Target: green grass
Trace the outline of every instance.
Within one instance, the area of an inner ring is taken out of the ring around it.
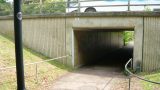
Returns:
[[[129,42],[134,40],[134,31],[126,31],[122,34],[124,34],[124,38],[125,44],[126,46]]]
[[[55,80],[59,77],[65,74],[70,71],[72,71],[72,68],[70,67],[68,67],[56,61],[49,61],[51,62],[46,62],[38,64],[37,67],[38,68],[37,75],[38,78],[36,78],[36,65],[34,65],[24,66],[25,70],[24,68],[25,74],[26,88],[30,90],[43,90],[49,87],[49,85],[52,85],[54,81]],[[14,44],[11,39],[9,39],[5,37],[2,35],[0,35],[0,68],[8,67],[11,66],[15,66],[15,48]],[[13,69],[9,69],[1,71],[0,72],[0,90],[16,90],[16,71],[14,67]],[[44,60],[49,59],[49,58],[42,55],[31,50],[32,49],[24,48],[23,53],[24,51],[24,62],[25,64],[35,62]]]
[[[145,77],[143,78],[153,81],[160,82],[160,71],[156,71],[158,72],[146,73],[141,74]],[[160,90],[160,85],[154,84],[149,82],[143,81],[141,81],[143,86],[144,90]],[[144,74],[145,74],[145,75],[144,76]],[[146,76],[146,74],[147,74],[147,75]]]

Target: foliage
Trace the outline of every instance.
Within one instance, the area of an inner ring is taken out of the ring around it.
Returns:
[[[28,5],[24,4],[22,7],[22,13],[26,15],[27,14],[31,15],[32,14],[38,14],[40,11],[40,6],[37,4],[32,4]]]
[[[41,3],[39,2],[46,3],[50,3],[57,2],[61,2],[65,0],[26,0],[22,3],[25,3],[29,1],[29,3]]]
[[[65,4],[64,0],[42,0],[42,4],[40,4],[39,0],[34,0],[29,3],[25,3],[25,1],[22,5],[22,12],[24,15],[28,15],[41,14],[45,14],[60,13],[65,13],[66,7],[66,2]],[[9,15],[13,14],[13,7],[11,6],[14,6],[10,3],[5,2],[4,0],[0,0],[0,16]]]
[[[144,11],[151,11],[151,8],[147,6],[145,6]]]
[[[124,38],[125,44],[128,44],[129,41],[133,41],[134,39],[134,32],[132,31],[125,31],[124,34]]]
[[[52,3],[44,4],[42,7],[42,13],[46,13],[44,14],[51,13],[64,13],[65,11],[65,3],[60,2],[58,3]]]
[[[44,3],[48,3],[59,2],[64,2],[66,0],[45,0]]]
[[[149,82],[143,81],[142,82],[144,90],[159,90],[160,89],[160,85],[154,84]],[[145,75],[144,78],[150,80],[158,82],[160,81],[160,77],[158,76],[160,76],[160,72],[156,72],[156,73],[148,75]]]
[[[45,1],[41,4],[37,3],[39,4],[23,4],[22,8],[23,14],[27,15],[38,14],[45,14],[60,13],[64,13],[66,8],[64,7],[66,7],[66,3],[64,2],[62,1],[64,0],[53,0],[55,1],[51,0],[46,0],[48,1]],[[58,1],[60,2],[55,2]]]
[[[9,3],[3,2],[5,3],[0,3],[0,13],[1,17],[3,15],[10,15],[12,12],[12,7],[10,3]]]
[[[0,0],[0,3],[6,3],[6,0]]]

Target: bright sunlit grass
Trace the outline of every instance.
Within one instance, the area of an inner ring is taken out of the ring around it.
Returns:
[[[29,90],[42,90],[46,89],[50,85],[52,85],[54,80],[72,70],[71,68],[59,63],[60,62],[54,61],[49,61],[51,62],[46,62],[38,64],[37,65],[37,75],[36,72],[36,65],[23,66],[25,67],[25,78],[26,88]],[[15,66],[15,47],[13,42],[9,39],[4,37],[5,36],[0,35],[0,68],[3,68],[11,66]],[[0,90],[16,90],[16,71],[14,67],[13,69],[9,69],[1,71],[0,72]],[[48,58],[29,49],[24,48],[24,64],[40,61],[48,59]]]
[[[160,90],[160,85],[151,83],[150,82],[142,81],[143,86],[144,90]],[[145,75],[144,74],[144,78],[152,81],[159,82],[160,82],[160,72],[158,71],[151,74]]]

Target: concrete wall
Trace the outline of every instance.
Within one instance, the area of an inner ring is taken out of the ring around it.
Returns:
[[[95,17],[97,18],[93,17],[82,17],[78,18],[75,18],[73,25],[71,25],[72,29],[69,30],[77,30],[81,29],[79,30],[94,29],[92,28],[97,29],[102,29],[111,30],[115,29],[119,30],[126,29],[130,29],[134,30],[135,34],[135,38],[134,41],[135,45],[134,46],[134,51],[133,49],[134,53],[133,58],[134,58],[133,62],[133,66],[136,70],[137,65],[140,65],[137,67],[141,67],[142,59],[142,52],[143,54],[142,50],[143,34],[143,17]],[[67,39],[67,41],[71,41],[73,39]],[[73,46],[71,45],[70,45],[68,46]]]
[[[52,57],[56,57],[66,55],[73,55],[65,59],[60,61],[64,63],[64,64],[71,65],[75,64],[74,63],[74,58],[73,54],[74,50],[73,45],[74,47],[74,31],[80,29],[80,30],[95,29],[107,29],[105,30],[114,29],[133,29],[135,32],[135,36],[134,57],[133,64],[135,69],[139,64],[139,67],[142,67],[143,71],[148,71],[155,70],[159,68],[160,68],[158,64],[160,64],[159,59],[159,55],[160,51],[158,50],[159,44],[159,38],[158,40],[159,35],[158,30],[159,32],[160,27],[158,26],[160,22],[159,15],[160,17],[159,13],[145,12],[133,12],[135,13],[129,12],[121,12],[112,13],[107,12],[109,13],[84,14],[86,13],[78,14],[64,15],[64,14],[49,16],[25,16],[23,19],[23,39],[24,45],[30,48],[47,56]],[[11,37],[13,37],[13,21],[12,17],[6,17],[8,16],[4,17],[0,17],[0,32],[7,35]]]
[[[116,50],[122,47],[124,43],[123,40],[123,32],[113,32],[113,29],[112,32],[108,32],[108,30],[104,30],[102,31],[98,30],[94,31],[96,30],[86,31],[76,31],[75,29],[74,34],[74,64],[77,68],[78,65],[78,67],[85,64],[94,62],[94,59],[96,59],[96,56],[103,56],[104,53],[105,56],[107,52],[108,53],[112,51]],[[101,54],[102,54],[102,55],[98,55]]]
[[[25,46],[34,50],[37,52],[41,53],[49,57],[55,58],[53,57],[58,57],[66,55],[66,35],[65,26],[65,22],[64,18],[29,18],[28,18],[23,19],[23,42]],[[8,35],[8,36],[13,38],[14,33],[13,32],[14,29],[13,24],[13,20],[11,19],[7,19],[5,20],[0,20],[0,32],[4,34]],[[67,64],[66,60],[61,60],[62,63]]]
[[[144,20],[144,42],[143,47],[144,45],[143,50],[143,71],[152,71],[156,70],[160,68],[160,17],[145,17]]]

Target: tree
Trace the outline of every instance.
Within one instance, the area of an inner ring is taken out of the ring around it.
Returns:
[[[124,37],[125,45],[129,43],[128,42],[135,40],[134,39],[134,32],[132,31],[125,31],[124,33]]]
[[[6,0],[0,0],[0,3],[6,3]]]
[[[10,3],[6,2],[6,0],[0,0],[0,16],[5,15],[10,15],[12,12],[12,7]]]
[[[42,0],[42,1],[41,5],[39,0],[39,3],[33,3],[33,2],[29,4],[23,4],[22,10],[23,8],[23,14],[29,14],[27,15],[34,14],[44,14],[59,13],[64,13],[66,9],[66,2],[65,4],[64,0]],[[35,1],[37,0],[33,0]]]
[[[47,14],[54,13],[65,13],[66,7],[66,2],[65,4],[62,0],[61,2],[57,2],[56,4],[56,2],[48,3],[43,4],[42,11],[42,13],[49,13]]]
[[[66,9],[66,2],[65,4],[64,0],[46,0],[43,5],[42,8],[42,13],[50,13],[48,14],[53,13],[64,13]]]

